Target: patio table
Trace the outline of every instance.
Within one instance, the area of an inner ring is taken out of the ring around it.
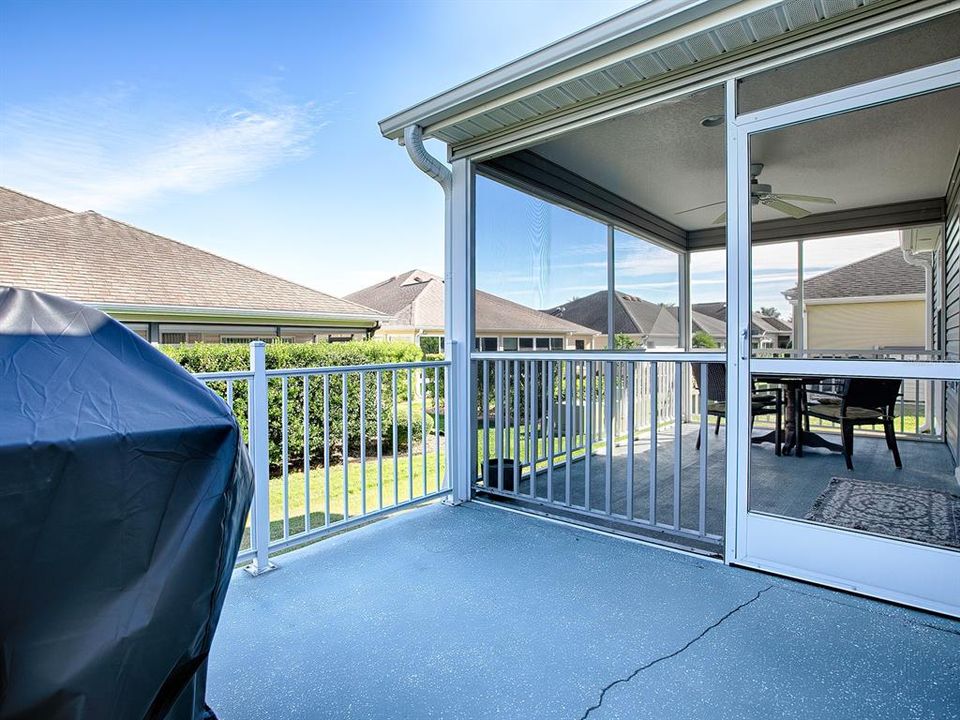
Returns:
[[[803,446],[823,448],[835,452],[842,452],[842,446],[819,435],[803,428],[802,407],[802,397],[806,386],[821,383],[828,378],[820,376],[800,376],[756,375],[756,379],[761,382],[784,386],[786,399],[785,424],[785,441],[782,454],[788,455],[795,450],[797,457],[803,457]],[[766,441],[767,435],[755,440],[756,443]],[[773,437],[773,430],[768,436]]]

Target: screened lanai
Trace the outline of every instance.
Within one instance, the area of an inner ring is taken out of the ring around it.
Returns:
[[[607,37],[608,54],[578,44],[580,64],[552,65],[565,42],[528,58],[488,75],[383,122],[382,129],[420,114],[414,129],[446,142],[453,165],[449,197],[450,345],[459,397],[470,400],[456,415],[464,477],[454,496],[483,498],[756,567],[935,608],[948,608],[955,592],[932,579],[955,571],[960,545],[958,452],[958,184],[960,148],[960,11],[949,4],[853,3],[842,6],[804,2],[685,6],[654,2],[619,43]],[[482,289],[595,330],[595,349],[488,352],[472,329],[472,290]],[[442,176],[419,157],[408,125],[404,139],[417,165]],[[644,14],[658,33],[645,36]]]
[[[729,349],[750,361],[749,448],[733,478],[747,476],[744,501],[755,514],[870,533],[938,548],[959,549],[956,386],[949,375],[924,375],[922,364],[956,361],[954,300],[948,297],[957,261],[954,234],[960,131],[960,89],[953,87],[753,134],[748,138],[749,252],[731,274],[727,221],[728,87],[721,84],[676,95],[475,163],[475,286],[601,332],[595,350],[578,353],[474,353],[477,436],[474,492],[497,501],[699,552],[721,555],[735,524],[728,518],[731,458],[727,368]],[[866,58],[895,56],[901,67],[923,66],[955,55],[960,17],[957,13],[743,79],[736,86],[739,107],[759,109],[866,80],[891,68],[866,69]],[[741,336],[728,312],[734,278],[747,285]],[[831,371],[782,364],[767,372],[756,361],[843,361]],[[863,378],[864,369],[886,361],[898,363],[896,376]]]

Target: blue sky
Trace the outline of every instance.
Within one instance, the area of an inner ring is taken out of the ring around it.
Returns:
[[[411,165],[402,148],[379,137],[377,120],[632,5],[618,0],[439,2],[16,2],[0,1],[0,183],[75,210],[91,209],[339,296],[414,267],[442,273],[442,197],[439,187]],[[534,307],[550,307],[605,287],[605,232],[591,220],[502,191],[484,191],[481,183],[478,216],[478,285]],[[617,243],[617,288],[660,302],[677,302],[675,256],[625,235]],[[754,306],[774,304],[789,313],[781,292],[794,284],[795,250],[760,251],[755,259]],[[810,274],[892,247],[894,237],[867,239],[806,254]],[[693,301],[723,300],[725,280],[723,253],[710,253],[693,261]]]
[[[565,2],[0,2],[0,183],[76,210],[92,209],[325,291],[340,295],[414,266],[442,272],[442,200],[439,188],[411,165],[402,149],[380,137],[376,122],[389,114],[630,6],[630,2],[572,0]]]

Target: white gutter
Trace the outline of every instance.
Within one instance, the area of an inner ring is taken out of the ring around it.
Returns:
[[[263,310],[239,308],[179,306],[173,305],[155,305],[112,303],[85,303],[106,313],[129,313],[162,314],[190,317],[200,315],[245,318],[260,318],[322,321],[335,320],[381,322],[390,319],[390,316],[377,313],[359,314],[337,312],[321,313],[302,311]]]

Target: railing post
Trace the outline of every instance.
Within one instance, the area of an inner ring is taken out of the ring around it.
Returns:
[[[268,556],[270,536],[269,487],[268,385],[265,363],[265,344],[261,341],[250,342],[250,366],[253,376],[249,384],[249,439],[251,458],[254,470],[254,497],[251,521],[251,531],[255,553],[254,560],[245,568],[252,576],[258,576],[276,568]]]

